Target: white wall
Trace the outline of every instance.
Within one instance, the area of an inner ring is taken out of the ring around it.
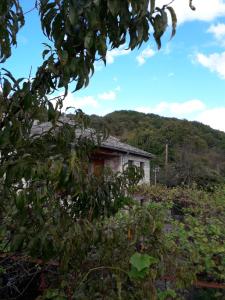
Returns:
[[[140,164],[141,162],[144,163],[144,177],[141,183],[145,183],[149,184],[150,182],[150,160],[146,158],[138,156],[128,154],[124,154],[122,157],[121,162],[121,172],[122,170],[122,166],[128,163],[129,160],[133,161],[133,164],[140,168]]]
[[[116,173],[117,172],[121,172],[122,170],[122,156],[117,156],[119,157],[112,157],[108,159],[105,160],[105,166],[109,168],[114,172]]]
[[[123,171],[124,165],[128,164],[128,161],[131,160],[134,162],[132,163],[138,167],[140,167],[140,162],[144,163],[144,177],[140,183],[143,183],[150,184],[150,160],[146,158],[138,156],[127,154],[120,154],[119,156],[115,157],[109,157],[109,158],[104,160],[104,166],[110,168],[114,173]]]

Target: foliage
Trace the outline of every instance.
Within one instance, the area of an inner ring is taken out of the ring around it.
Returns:
[[[147,198],[158,203],[164,203],[164,208],[166,203],[171,203],[171,212],[173,220],[172,225],[173,229],[169,233],[171,236],[172,240],[176,241],[181,251],[182,259],[188,263],[190,270],[200,278],[210,281],[224,282],[225,278],[224,259],[225,253],[224,238],[224,217],[223,212],[225,208],[225,191],[224,186],[218,188],[212,193],[197,189],[195,185],[191,188],[177,188],[169,189],[161,186],[151,188],[147,187],[141,188],[143,195]]]
[[[30,234],[30,232],[26,231],[27,239],[31,241],[26,248],[26,253],[37,257],[37,254],[33,253],[29,245],[34,242],[34,236],[38,241],[39,249],[43,249],[44,241],[47,237],[46,244],[46,251],[48,248],[48,257],[44,256],[45,252],[38,254],[43,258],[53,258],[58,261],[58,271],[49,270],[49,275],[46,270],[45,281],[50,290],[46,291],[43,298],[48,299],[49,295],[57,295],[56,292],[61,294],[66,291],[70,290],[75,299],[94,299],[107,295],[107,299],[117,299],[119,293],[122,299],[126,298],[135,299],[139,296],[142,298],[157,292],[154,285],[155,280],[161,277],[164,272],[175,269],[170,257],[175,255],[176,250],[171,246],[169,241],[165,243],[167,239],[163,230],[163,221],[166,216],[163,206],[159,205],[145,207],[133,206],[127,211],[121,211],[115,216],[101,221],[97,219],[91,222],[86,219],[82,219],[77,221],[64,217],[64,225],[61,220],[64,216],[55,216],[51,218],[45,226],[45,237],[43,232]],[[146,280],[137,281],[130,273],[130,263],[136,268],[141,271],[144,267],[147,276]],[[38,227],[40,229],[38,220],[33,220],[33,228]],[[49,252],[54,247],[55,251]],[[53,226],[49,226],[51,222]]]
[[[189,122],[185,120],[180,120],[172,118],[166,118],[151,114],[145,114],[133,111],[117,111],[103,117],[91,116],[91,123],[93,127],[98,128],[105,125],[109,130],[111,134],[118,137],[124,141],[152,153],[156,156],[152,163],[152,171],[155,165],[160,166],[160,171],[158,175],[158,182],[171,186],[184,185],[190,185],[195,183],[199,186],[209,189],[219,184],[224,183],[225,179],[225,133],[212,129],[208,126],[195,122]],[[165,169],[165,147],[168,143],[168,165]],[[155,175],[152,172],[152,177]]]
[[[16,36],[19,30],[24,24],[24,16],[18,0],[11,0],[7,1],[1,1],[0,8],[0,26],[1,30],[0,37],[0,63],[4,62],[7,58],[11,56],[11,45],[16,45],[17,43]]]
[[[92,147],[85,141],[76,140],[75,133],[77,127],[86,128],[86,118],[80,111],[75,116],[75,121],[74,125],[60,127],[58,122],[61,112],[62,102],[68,91],[68,84],[72,81],[76,81],[76,90],[88,85],[90,74],[94,72],[94,62],[100,59],[105,61],[106,52],[129,42],[128,49],[132,50],[148,40],[150,28],[153,27],[158,45],[167,24],[166,13],[171,14],[173,21],[173,33],[176,25],[175,15],[172,8],[167,9],[167,4],[160,9],[155,6],[155,1],[124,1],[97,1],[41,0],[35,2],[35,7],[40,16],[43,31],[51,42],[43,52],[43,63],[38,69],[34,78],[16,78],[7,70],[2,67],[0,101],[0,163],[1,191],[0,198],[1,212],[7,215],[10,208],[10,215],[16,213],[19,209],[18,217],[25,226],[32,223],[32,218],[39,218],[44,223],[43,211],[49,213],[56,207],[60,208],[63,204],[77,214],[86,215],[90,203],[95,208],[95,215],[102,215],[108,202],[112,203],[113,197],[104,202],[105,193],[98,189],[98,182],[88,182],[90,189],[83,190],[88,184],[82,182],[87,180],[83,171]],[[11,46],[16,44],[16,35],[24,24],[24,14],[19,0],[2,0],[0,6],[0,20],[1,24],[0,47],[2,63],[11,55]],[[38,137],[32,137],[31,131],[34,121],[42,118],[46,113],[47,121],[51,122],[51,128]],[[49,96],[60,88],[64,87],[65,93],[63,97],[55,97],[56,103],[54,108]],[[105,188],[109,196],[112,188],[117,192],[110,184],[106,183]],[[122,185],[121,178],[116,178],[119,185],[118,194]],[[28,211],[31,216],[30,220],[23,220]],[[74,201],[71,209],[70,196]],[[71,144],[74,138],[75,147]],[[151,11],[147,10],[150,3]],[[12,226],[12,236],[14,231]]]
[[[41,0],[34,3],[34,8],[39,12],[42,29],[50,41],[50,45],[46,44],[43,53],[43,63],[38,69],[34,78],[15,78],[12,73],[4,68],[1,69],[0,82],[1,87],[0,96],[0,189],[1,223],[7,223],[11,221],[16,224],[6,229],[10,232],[8,239],[11,244],[12,248],[19,249],[22,245],[21,239],[15,238],[17,234],[16,230],[23,232],[24,239],[26,226],[33,234],[40,233],[44,230],[46,220],[56,209],[66,211],[76,215],[85,216],[90,212],[90,207],[95,207],[93,212],[96,217],[105,214],[105,207],[110,206],[114,200],[115,193],[119,194],[123,183],[121,178],[117,178],[118,189],[111,183],[93,182],[94,179],[86,179],[84,172],[90,151],[94,149],[89,142],[76,139],[75,132],[78,126],[84,129],[86,125],[86,118],[80,111],[75,116],[74,124],[59,126],[62,102],[67,93],[69,82],[76,81],[76,90],[88,85],[90,74],[94,72],[94,62],[100,59],[105,61],[106,52],[113,48],[117,48],[128,43],[128,49],[132,50],[149,40],[149,32],[152,27],[158,44],[167,24],[167,13],[171,14],[173,21],[172,27],[174,34],[176,23],[174,10],[165,5],[160,9],[155,6],[155,1],[121,1],[97,1]],[[2,0],[0,6],[0,57],[2,64],[11,54],[11,47],[16,44],[16,35],[25,23],[24,13],[19,0]],[[48,131],[36,137],[32,136],[32,128],[34,121],[42,118],[44,112],[51,125]],[[61,87],[66,91],[63,96],[54,98],[56,102],[56,107],[52,103],[49,96]],[[40,224],[37,228],[32,228],[32,222],[37,219]],[[104,199],[106,193],[109,199]],[[100,183],[102,190],[98,188]]]
[[[182,222],[174,222],[177,229],[175,236],[178,234],[182,250],[187,256],[191,263],[196,269],[196,273],[199,274],[199,279],[202,275],[204,279],[221,282],[225,282],[225,268],[224,259],[225,255],[224,236],[224,218],[223,214],[225,202],[225,188],[218,190],[212,195],[209,195],[202,193],[201,198],[195,199],[199,201],[182,210],[184,215]]]
[[[145,188],[146,195],[155,195],[154,200],[141,206],[133,203],[109,218],[89,220],[85,218],[75,220],[62,215],[48,216],[48,222],[45,227],[45,234],[48,238],[48,249],[52,249],[51,240],[55,250],[46,259],[53,258],[56,265],[50,259],[50,266],[44,269],[44,279],[47,288],[39,299],[56,299],[60,297],[76,299],[96,299],[105,297],[107,299],[160,299],[185,299],[185,289],[187,295],[188,290],[197,279],[218,283],[224,282],[224,222],[223,212],[225,203],[225,192],[223,187],[212,193],[198,190],[194,187],[189,189],[177,188],[169,189],[158,185],[158,188]],[[215,299],[224,299],[222,291],[208,292],[212,299],[217,292]],[[44,239],[42,231],[37,245],[42,249]],[[27,247],[25,252],[37,258],[37,254],[32,253],[31,248]],[[26,231],[27,239],[32,241],[34,235]],[[39,227],[38,220],[33,220],[33,227]],[[41,258],[45,257],[44,252],[39,254]],[[162,283],[166,281],[166,286]]]
[[[86,171],[90,156],[105,136],[101,134],[86,138],[85,131],[89,124],[87,117],[80,111],[76,111],[72,119],[64,123],[61,113],[62,104],[71,82],[75,82],[75,90],[87,86],[96,60],[101,60],[106,63],[106,52],[124,45],[133,50],[149,40],[151,30],[159,48],[168,23],[168,13],[172,19],[172,37],[175,33],[177,19],[172,7],[165,4],[162,8],[156,7],[153,0],[132,1],[96,0],[81,1],[69,0],[41,0],[34,2],[40,16],[42,30],[50,41],[43,50],[43,62],[33,78],[15,78],[7,69],[1,68],[0,115],[0,247],[1,252],[0,287],[1,298],[19,297],[23,300],[27,290],[35,278],[35,298],[39,292],[39,299],[144,299],[156,299],[158,293],[160,298],[177,297],[174,289],[190,286],[197,275],[223,280],[223,270],[220,265],[224,249],[220,242],[223,237],[223,218],[214,219],[218,211],[210,206],[194,207],[190,206],[191,214],[182,209],[183,218],[178,225],[169,216],[170,204],[153,202],[144,206],[137,205],[127,196],[131,186],[140,179],[141,174],[128,169],[122,174],[113,175],[109,173],[97,178]],[[2,0],[0,4],[0,58],[2,64],[11,54],[11,47],[16,44],[16,35],[24,24],[24,14],[19,0]],[[175,280],[170,289],[164,288],[157,291],[158,285],[167,274],[175,274]],[[46,131],[40,123],[41,132],[34,133],[35,122],[44,118],[49,123]],[[64,88],[64,95],[56,98],[55,108],[50,98],[60,88]],[[216,194],[215,199],[221,199],[221,209],[224,209],[223,194]],[[206,243],[206,239],[215,243],[215,249]],[[195,216],[200,210],[200,218],[196,220]],[[166,224],[171,226],[169,232],[165,229]],[[194,232],[196,239],[190,240]],[[171,200],[177,194],[171,194]]]
[[[46,0],[40,2],[39,10],[42,26],[42,30],[49,39],[54,41],[55,51],[50,48],[45,50],[42,55],[49,55],[43,66],[48,72],[49,79],[60,73],[60,81],[56,82],[57,87],[65,87],[71,79],[77,81],[76,90],[89,84],[89,74],[94,72],[94,63],[96,59],[103,60],[106,64],[106,54],[108,50],[119,47],[125,44],[128,38],[129,43],[127,48],[132,50],[137,47],[140,47],[142,43],[149,41],[149,36],[150,26],[154,31],[154,37],[160,49],[161,45],[161,37],[165,31],[168,24],[167,12],[169,12],[173,20],[172,26],[174,35],[176,28],[176,18],[173,8],[165,4],[162,9],[155,7],[155,1],[146,0],[137,2],[124,0],[122,1],[93,1],[89,0],[84,3],[79,1],[54,1]],[[150,3],[151,5],[151,11],[147,10]]]

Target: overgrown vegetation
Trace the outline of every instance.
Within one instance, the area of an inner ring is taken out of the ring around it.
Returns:
[[[152,200],[142,206],[134,201],[130,192],[130,185],[134,186],[141,174],[136,170],[114,175],[107,173],[97,178],[92,174],[88,174],[87,167],[90,155],[97,147],[103,136],[88,138],[84,135],[77,135],[77,132],[85,133],[89,119],[80,111],[75,112],[72,123],[64,122],[60,119],[62,103],[67,93],[69,82],[76,81],[76,90],[88,85],[90,73],[94,71],[94,62],[99,59],[105,62],[106,52],[128,42],[128,48],[132,50],[148,40],[150,27],[154,32],[154,37],[159,47],[168,22],[167,14],[172,16],[172,36],[176,32],[176,15],[172,8],[166,4],[161,8],[155,7],[155,1],[111,1],[41,0],[34,2],[34,9],[38,10],[43,31],[51,42],[43,51],[43,63],[38,69],[33,79],[16,78],[8,71],[2,68],[0,102],[0,299],[70,299],[161,299],[185,297],[185,290],[192,286],[198,276],[204,280],[217,281],[217,285],[224,281],[224,244],[224,219],[217,213],[224,210],[224,189],[216,190],[213,195],[195,190],[170,190],[163,188],[154,191],[156,199],[152,199],[152,189],[139,190]],[[11,54],[11,47],[16,44],[16,35],[24,23],[24,14],[19,0],[0,0],[0,59],[3,64]],[[33,135],[34,121],[42,118],[44,113],[49,123],[49,129]],[[61,87],[66,91],[62,97],[57,97],[55,108],[50,100],[51,95]],[[175,210],[179,210],[179,219],[173,217],[175,203]],[[185,195],[187,204],[184,209],[181,199]],[[188,2],[193,10],[192,1]],[[223,297],[219,290],[218,297]]]
[[[142,206],[136,202],[126,200],[126,207],[109,218],[90,220],[83,218],[76,221],[52,210],[45,220],[45,224],[41,233],[33,232],[35,228],[41,229],[39,218],[33,219],[31,224],[16,234],[16,240],[19,240],[21,234],[26,243],[25,254],[49,260],[50,264],[44,267],[40,264],[36,274],[41,274],[41,279],[36,277],[39,288],[44,284],[46,288],[43,295],[38,299],[169,299],[184,299],[188,294],[193,292],[191,288],[194,283],[200,280],[216,284],[224,283],[225,265],[224,228],[225,188],[220,188],[212,194],[192,188],[188,189],[180,188],[169,189],[164,187],[138,187],[138,192],[151,200]],[[209,299],[223,299],[224,294],[222,289],[208,290]],[[2,261],[2,278],[10,278],[10,267]],[[15,279],[14,284],[4,286],[5,295],[11,291],[17,292],[12,288],[18,283]],[[15,221],[18,226],[18,217],[14,215]],[[23,260],[30,260],[27,256]]]

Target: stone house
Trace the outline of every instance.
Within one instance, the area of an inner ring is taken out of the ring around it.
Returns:
[[[92,156],[91,159],[91,171],[98,175],[104,167],[108,167],[114,172],[119,172],[123,171],[124,166],[129,165],[135,165],[143,169],[144,173],[144,177],[143,178],[142,183],[150,183],[150,161],[153,155],[147,152],[135,147],[125,143],[123,143],[118,139],[110,135],[100,146]]]
[[[124,167],[127,165],[134,165],[142,168],[144,172],[144,176],[141,183],[150,183],[150,161],[153,157],[153,155],[147,152],[120,141],[119,139],[112,136],[108,136],[97,148],[95,152],[91,156],[90,160],[89,171],[97,175],[101,173],[104,168],[110,168],[114,172],[122,172]],[[42,134],[50,129],[52,125],[48,122],[40,123],[36,122],[33,126],[31,132],[32,135],[38,135]],[[76,133],[78,137],[81,136],[87,137],[95,135],[95,131],[92,129],[86,129],[84,130],[77,130]],[[70,124],[72,122],[67,118],[63,117],[60,121]]]

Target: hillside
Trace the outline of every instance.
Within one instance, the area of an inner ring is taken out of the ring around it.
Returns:
[[[185,120],[181,120],[174,118],[161,117],[157,115],[140,113],[135,111],[127,111],[116,111],[105,116],[101,117],[94,115],[91,116],[91,126],[98,129],[104,126],[108,129],[110,134],[120,138],[123,141],[131,144],[156,155],[152,165],[160,166],[160,171],[158,177],[159,181],[170,186],[181,184],[189,184],[194,182],[201,186],[210,186],[213,184],[224,182],[225,178],[225,133],[211,128],[198,122],[192,122]],[[165,154],[166,144],[168,144],[168,165],[165,169]]]

